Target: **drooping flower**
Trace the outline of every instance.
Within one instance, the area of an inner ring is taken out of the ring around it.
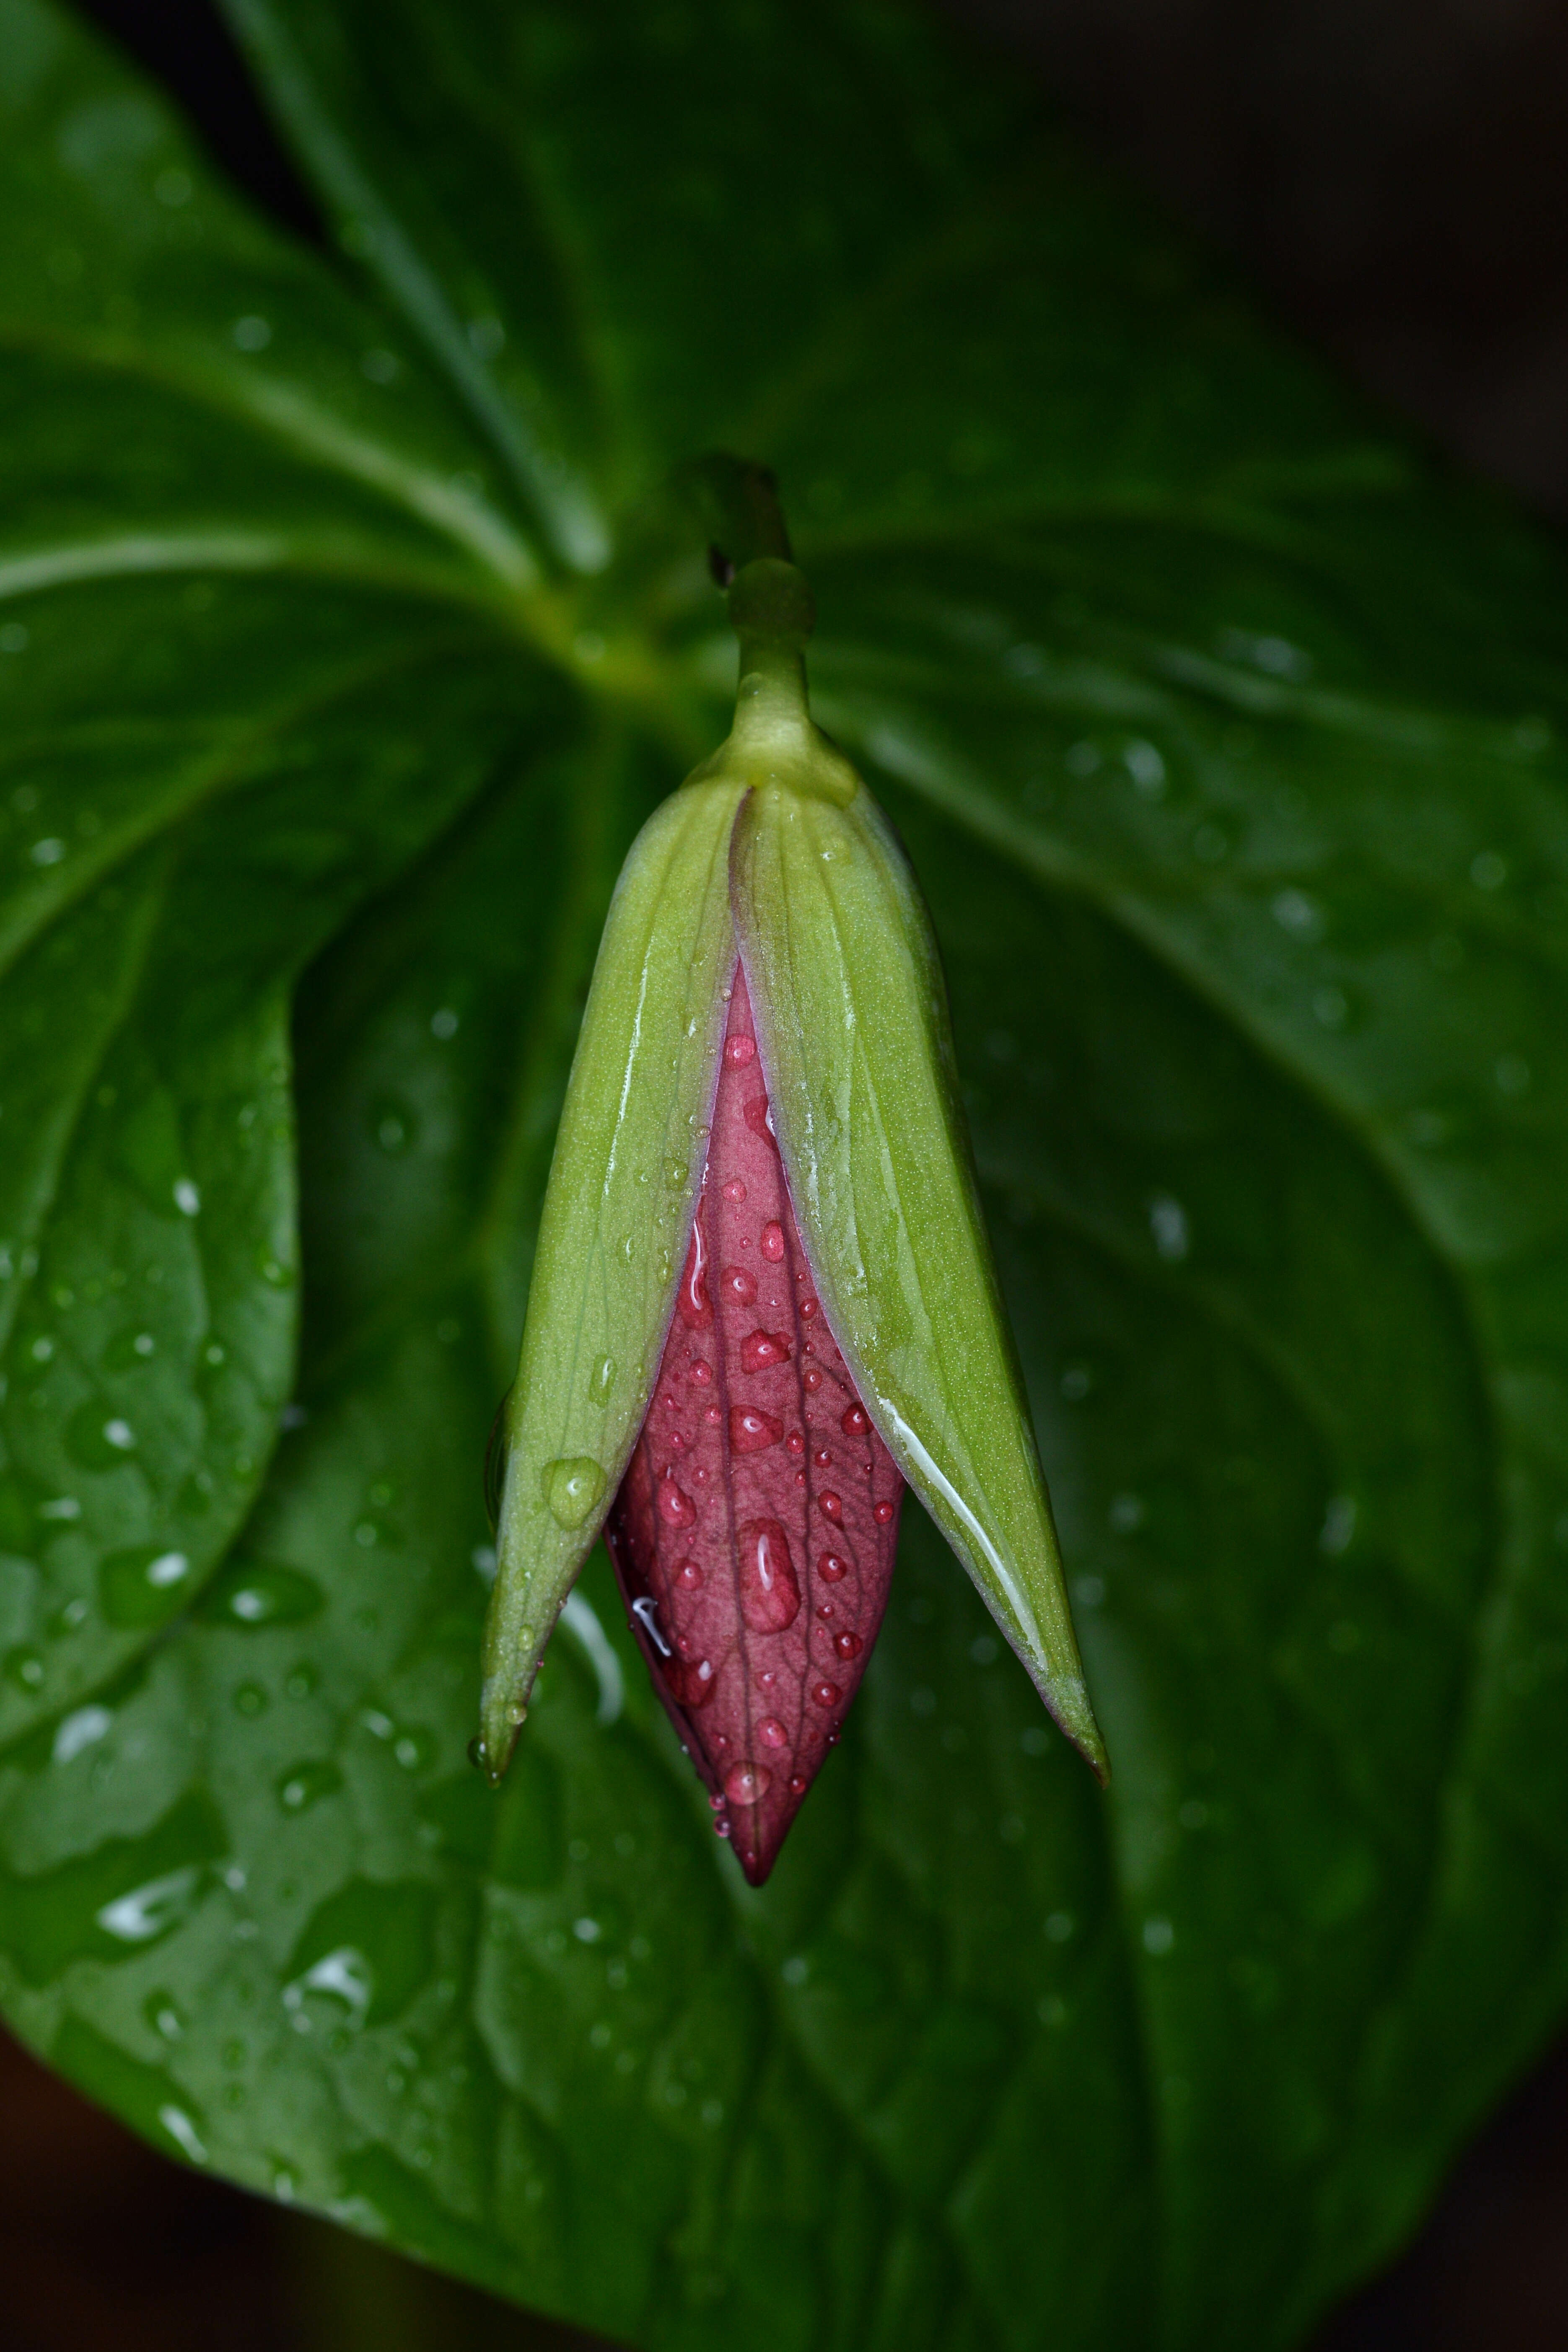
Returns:
[[[732,733],[650,819],[628,856],[610,908],[572,1073],[542,1221],[518,1377],[507,1408],[498,1576],[486,1637],[480,1757],[494,1778],[506,1769],[555,1616],[602,1529],[651,1674],[750,1880],[763,1881],[864,1673],[885,1604],[905,1480],[941,1526],[1059,1724],[1103,1777],[1106,1759],[1085,1690],[1027,1406],[985,1235],[957,1092],[943,983],[929,921],[901,846],[862,781],[809,718],[803,652],[812,624],[809,591],[792,562],[763,556],[734,574],[729,603],[742,653]]]

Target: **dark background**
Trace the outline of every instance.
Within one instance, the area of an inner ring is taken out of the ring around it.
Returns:
[[[1310,340],[1461,462],[1512,487],[1546,519],[1568,520],[1568,0],[947,0],[948,9],[1028,63],[1079,122],[1087,140],[1231,256],[1286,330]],[[0,2352],[584,2352],[589,2338],[512,2314],[305,2220],[176,2168],[147,2150],[0,2037]],[[1568,2042],[1563,2042],[1463,2160],[1416,2246],[1327,2327],[1314,2352],[1563,2352],[1568,2346]],[[320,234],[311,205],[270,137],[233,51],[204,0],[96,0],[90,11],[173,86],[227,170],[305,235]]]

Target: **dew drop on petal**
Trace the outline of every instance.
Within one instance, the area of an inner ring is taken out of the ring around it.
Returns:
[[[722,1269],[719,1283],[721,1297],[728,1304],[742,1307],[750,1306],[755,1299],[757,1293],[757,1281],[747,1268],[732,1265]]]
[[[705,1658],[694,1663],[680,1662],[672,1664],[666,1671],[672,1692],[679,1705],[689,1711],[695,1711],[705,1706],[713,1696],[717,1687],[717,1675],[712,1663]]]
[[[818,1498],[818,1507],[825,1517],[836,1524],[842,1523],[842,1500],[837,1493],[829,1490],[824,1492]]]
[[[772,1775],[767,1767],[750,1763],[737,1763],[730,1768],[724,1779],[725,1795],[732,1804],[751,1806],[760,1801],[772,1785]]]
[[[761,1255],[771,1263],[777,1263],[784,1258],[785,1247],[782,1224],[777,1220],[767,1222],[763,1230],[760,1240]]]
[[[780,1633],[793,1622],[800,1608],[800,1595],[784,1528],[776,1519],[760,1518],[746,1521],[737,1531],[737,1543],[741,1610],[748,1627],[758,1633]]]
[[[725,1059],[731,1067],[741,1067],[753,1061],[756,1050],[754,1039],[743,1034],[735,1034],[727,1038],[724,1049]]]
[[[762,1719],[757,1727],[760,1739],[767,1747],[777,1749],[786,1746],[788,1736],[785,1727],[780,1720],[771,1716]]]
[[[869,1428],[869,1421],[863,1406],[857,1400],[848,1406],[841,1419],[841,1427],[846,1433],[851,1435],[863,1435]]]
[[[834,1636],[834,1647],[838,1655],[845,1660],[850,1660],[857,1656],[864,1646],[860,1635],[846,1629]]]
[[[667,1468],[659,1480],[657,1492],[657,1503],[659,1515],[668,1526],[683,1528],[694,1524],[697,1517],[696,1507],[689,1496],[677,1484],[673,1470]]]
[[[896,1517],[896,1507],[892,1502],[885,1500],[875,1505],[873,1515],[875,1521],[879,1525],[887,1525]]]
[[[824,1375],[820,1368],[814,1365],[807,1367],[803,1376],[803,1384],[808,1393],[816,1393],[822,1385]]]
[[[831,1551],[826,1551],[820,1557],[817,1564],[819,1575],[827,1582],[836,1582],[843,1580],[849,1571],[851,1563],[842,1556]]]
[[[839,1687],[832,1683],[825,1680],[814,1684],[810,1690],[810,1696],[815,1705],[824,1709],[830,1708],[838,1703],[841,1694]]]
[[[699,1360],[691,1365],[689,1374],[689,1378],[692,1383],[700,1387],[710,1385],[713,1377],[711,1368],[706,1361]]]
[[[725,1181],[721,1188],[721,1197],[727,1202],[736,1205],[742,1203],[747,1197],[747,1188],[743,1180],[736,1178]]]
[[[737,1454],[750,1454],[759,1452],[779,1443],[784,1435],[784,1423],[779,1418],[751,1407],[736,1406],[731,1408],[730,1415],[730,1435],[732,1447]]]
[[[681,1590],[693,1591],[702,1588],[704,1580],[703,1570],[695,1559],[689,1558],[681,1560],[675,1572],[675,1582]]]
[[[742,1343],[740,1352],[741,1366],[743,1372],[752,1375],[789,1360],[791,1351],[787,1340],[782,1337],[758,1329],[748,1336]]]

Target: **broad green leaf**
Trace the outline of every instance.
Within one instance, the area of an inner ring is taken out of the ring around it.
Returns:
[[[4,1347],[0,1738],[56,1717],[121,1668],[187,1605],[232,1541],[255,1496],[292,1378],[298,1280],[289,1026],[291,983],[335,924],[509,759],[521,728],[561,723],[558,691],[524,661],[498,693],[491,606],[529,562],[510,527],[447,474],[463,450],[440,393],[375,341],[383,326],[216,191],[163,111],[58,19],[13,0],[0,26],[7,237],[0,268],[5,522],[0,554],[0,1097],[7,1139],[0,1167],[0,1342]]]
[[[223,194],[153,96],[38,0],[6,0],[0,21],[2,803],[0,1174],[6,1259],[0,1927],[5,2013],[36,2048],[166,2147],[627,2341],[658,2347],[1283,2347],[1413,2223],[1460,2137],[1563,2012],[1568,1794],[1564,1210],[1565,578],[1558,553],[1426,469],[1081,168],[1018,89],[986,78],[902,8],[231,4],[273,108],[342,235],[337,260],[303,257]],[[489,1569],[477,1464],[521,1331],[539,1199],[603,908],[636,826],[723,730],[733,671],[720,608],[663,500],[674,467],[715,446],[775,464],[818,608],[814,705],[889,803],[934,911],[982,1176],[1115,1780],[1096,1792],[931,1529],[914,1523],[863,1696],[768,1887],[745,1892],[647,1689],[601,1560],[552,1647],[509,1783],[493,1795],[467,1766]],[[116,1625],[103,1601],[122,1557],[169,1615]]]

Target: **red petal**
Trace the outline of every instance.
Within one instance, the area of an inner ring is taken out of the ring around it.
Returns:
[[[609,1549],[654,1679],[752,1885],[765,1880],[799,1804],[844,1721],[881,1621],[894,1557],[902,1480],[859,1402],[816,1301],[771,1127],[744,977],[737,966],[703,1182],[691,1246],[647,1419],[605,1528]]]

